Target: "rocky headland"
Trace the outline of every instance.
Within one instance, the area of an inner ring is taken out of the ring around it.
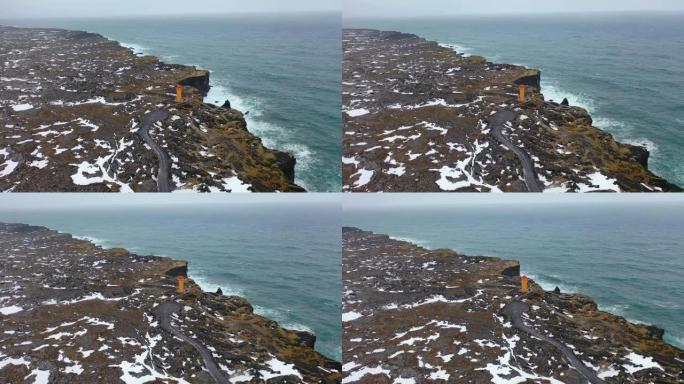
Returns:
[[[587,296],[544,290],[530,279],[528,294],[521,293],[520,264],[516,261],[487,257],[469,257],[445,249],[429,250],[411,243],[354,228],[343,228],[343,359],[344,383],[593,383],[684,383],[684,351],[662,341],[663,330],[653,326],[630,323],[623,318],[598,310],[596,303]]]
[[[0,26],[0,191],[90,191],[94,192],[127,191],[141,192],[182,190],[235,192],[302,191],[294,182],[295,158],[289,154],[264,147],[260,139],[248,131],[243,114],[226,103],[220,106],[204,103],[203,98],[209,90],[209,72],[193,67],[163,63],[155,57],[137,55],[130,49],[97,34],[57,29],[31,29]],[[183,85],[184,99],[177,103],[175,99],[175,84]]]
[[[314,351],[315,336],[310,333],[285,329],[273,321],[255,314],[247,301],[240,297],[203,292],[191,279],[187,280],[185,294],[177,294],[177,276],[188,274],[188,262],[161,257],[135,255],[123,249],[104,249],[84,240],[44,228],[22,224],[0,224],[0,374],[1,383],[339,383],[341,375],[341,364]]]
[[[492,63],[480,56],[464,56],[447,47],[411,34],[360,29],[343,30],[343,67],[343,190],[348,191],[381,191],[428,192],[437,191],[506,192],[537,191],[586,192],[611,191],[683,191],[648,170],[649,153],[644,147],[619,143],[608,133],[593,126],[593,121],[587,110],[559,101],[545,100],[540,84],[541,71],[514,65]],[[518,85],[526,85],[526,100],[521,103],[518,99]]]

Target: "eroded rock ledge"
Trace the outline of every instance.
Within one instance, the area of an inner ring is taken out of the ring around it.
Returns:
[[[343,33],[343,106],[344,124],[343,147],[343,187],[345,191],[526,191],[535,189],[527,186],[520,156],[503,144],[493,123],[499,111],[511,111],[515,114],[499,128],[500,134],[527,155],[536,184],[545,191],[679,191],[683,190],[648,171],[648,151],[644,148],[616,142],[610,134],[592,126],[592,118],[586,110],[545,100],[540,88],[541,71],[513,65],[492,63],[479,56],[466,57],[449,48],[410,34],[372,30],[346,29]],[[527,85],[527,102],[518,103],[518,84]]]
[[[192,67],[164,63],[151,56],[136,56],[131,50],[97,34],[56,29],[25,29],[0,26],[0,191],[156,191],[159,157],[143,140],[140,132],[144,115],[154,111],[165,111],[166,116],[149,127],[149,135],[168,155],[168,179],[172,190],[189,189],[200,191],[303,191],[294,182],[295,159],[290,154],[266,148],[258,137],[248,131],[243,114],[237,110],[203,103],[203,96],[209,91],[209,72]],[[178,82],[184,85],[185,100],[181,103],[175,103],[175,86]]]
[[[179,312],[170,315],[170,324],[181,332],[193,338],[209,351],[228,382],[273,383],[336,383],[340,381],[340,364],[313,350],[315,335],[284,329],[275,322],[255,314],[244,298],[203,292],[192,280],[188,280],[188,291],[180,297],[176,292],[176,275],[187,273],[187,262],[162,257],[140,256],[121,249],[104,249],[86,241],[42,227],[0,223],[0,371],[0,382],[18,384],[39,382],[62,383],[215,383],[208,374],[196,349],[162,329],[163,320],[155,309],[162,303],[178,303]]]
[[[662,341],[663,331],[655,327],[630,323],[623,318],[598,310],[595,302],[583,295],[545,291],[530,279],[530,294],[520,295],[519,262],[489,257],[469,257],[447,249],[429,250],[410,243],[354,228],[343,228],[343,354],[345,382],[353,383],[505,383],[584,383],[588,382],[556,347],[513,326],[509,310],[515,301],[529,308],[521,317],[525,325],[569,348],[599,383],[681,383],[684,379],[684,352]]]

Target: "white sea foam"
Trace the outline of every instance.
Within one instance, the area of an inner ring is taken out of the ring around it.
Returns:
[[[123,47],[128,48],[132,50],[134,54],[140,54],[144,55],[147,48],[137,44],[123,42],[119,42],[119,44]]]
[[[457,52],[458,53],[463,54],[464,57],[468,57],[472,55],[471,54],[472,50],[469,48],[457,43],[439,43],[440,46],[443,47],[451,49]]]
[[[579,291],[578,287],[573,285],[569,285],[564,283],[553,283],[548,280],[544,276],[533,273],[527,271],[521,270],[521,275],[525,275],[532,279],[545,290],[549,291],[554,290],[557,286],[563,293],[578,293]]]
[[[410,238],[406,237],[389,236],[391,237],[389,238],[395,240],[399,241],[403,241],[407,242],[421,246],[425,248],[427,248],[427,242]]]
[[[78,239],[88,241],[94,244],[102,247],[106,247],[107,241],[103,239],[98,238],[86,235],[72,235],[72,237]]]
[[[314,334],[314,331],[309,327],[305,325],[297,323],[290,322],[286,322],[280,325],[283,326],[281,327],[288,329],[298,331],[302,331]]]
[[[595,110],[595,104],[594,100],[587,96],[579,93],[579,95],[567,92],[561,88],[557,81],[551,78],[546,78],[542,74],[541,91],[547,101],[552,101],[559,103],[565,98],[567,98],[570,105],[582,107],[592,114]]]
[[[200,273],[193,272],[190,277],[195,283],[199,285],[202,290],[206,292],[216,292],[220,288],[225,296],[243,296],[243,293],[240,289],[230,286],[224,284],[222,285],[217,284],[210,281],[204,276]]]

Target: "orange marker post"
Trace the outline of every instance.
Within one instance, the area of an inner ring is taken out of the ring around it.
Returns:
[[[528,277],[525,275],[524,274],[521,278],[521,290],[519,290],[523,293],[527,293],[528,291]]]
[[[522,103],[525,101],[526,96],[525,94],[526,90],[525,85],[521,85],[523,84],[519,85],[519,102]]]
[[[177,292],[180,294],[184,294],[185,292],[185,276],[181,275],[177,278],[178,283],[178,287]]]
[[[176,87],[176,102],[181,102],[183,97],[183,86],[179,84],[177,84]]]

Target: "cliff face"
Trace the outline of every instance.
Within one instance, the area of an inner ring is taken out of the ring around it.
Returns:
[[[182,383],[246,382],[261,383],[334,383],[340,380],[340,364],[314,351],[315,335],[281,328],[276,322],[254,314],[251,305],[243,298],[203,292],[192,280],[188,280],[186,294],[176,294],[176,276],[187,272],[187,263],[162,257],[139,256],[122,249],[103,249],[85,241],[41,227],[18,224],[0,224],[0,277],[0,382],[17,384],[39,382],[62,383],[136,383],[149,382]],[[218,370],[219,379],[214,379],[205,360],[207,356]],[[204,350],[205,356],[191,343],[181,337],[189,337]]]
[[[294,182],[294,159],[291,155],[264,147],[260,139],[249,132],[241,111],[203,103],[203,96],[209,91],[209,72],[186,66],[161,63],[156,57],[134,55],[129,49],[95,34],[53,29],[23,29],[0,27],[0,191],[160,191],[158,177],[169,185],[169,190],[188,189],[203,191],[303,191]],[[184,86],[184,101],[175,103],[175,86],[178,82]],[[146,134],[159,148],[153,148],[145,139]]]
[[[582,295],[547,292],[530,280],[530,293],[520,294],[519,262],[488,257],[469,257],[447,250],[428,250],[410,243],[391,239],[387,236],[347,227],[343,232],[343,281],[344,285],[343,334],[343,354],[345,382],[374,383],[412,382],[417,383],[523,383],[680,383],[684,378],[684,352],[664,342],[659,328],[629,323],[623,318],[599,311],[591,299]]]
[[[344,129],[343,142],[343,183],[345,191],[582,191],[682,191],[678,187],[653,174],[647,167],[648,153],[646,149],[616,142],[611,135],[592,126],[592,120],[586,110],[545,100],[540,88],[541,71],[512,65],[491,63],[479,56],[466,57],[436,43],[408,34],[370,30],[344,30],[343,94]],[[523,103],[518,103],[518,84],[527,86],[527,100]]]

